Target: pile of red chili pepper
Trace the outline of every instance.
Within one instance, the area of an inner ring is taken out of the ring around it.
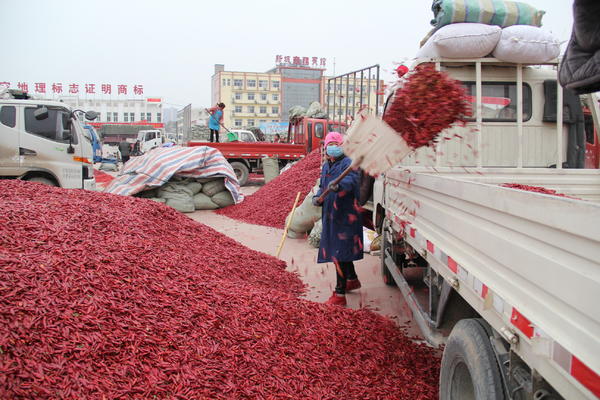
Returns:
[[[414,343],[389,321],[368,311],[356,311],[306,301],[296,297],[304,289],[297,277],[283,269],[285,265],[271,256],[253,251],[166,206],[149,200],[76,190],[65,190],[28,182],[0,180],[0,378],[0,399],[48,398],[247,399],[437,399],[438,360],[429,348]]]
[[[279,228],[284,228],[286,218],[293,206],[297,193],[301,191],[300,202],[307,195],[315,184],[320,175],[321,157],[319,150],[314,150],[303,159],[295,164],[289,169],[265,185],[255,193],[246,197],[242,203],[217,210],[216,213],[248,223]]]
[[[464,88],[459,81],[450,78],[445,74],[436,70],[432,64],[422,64],[415,68],[400,90],[396,92],[391,104],[387,109],[382,119],[402,136],[409,146],[415,148],[434,145],[440,132],[455,124],[466,124],[465,118],[469,113],[469,101]]]
[[[500,186],[510,188],[516,189],[545,194],[557,196],[562,197],[575,198],[564,194],[559,193],[552,189],[548,189],[543,187],[526,185],[522,184],[512,183],[505,183]]]

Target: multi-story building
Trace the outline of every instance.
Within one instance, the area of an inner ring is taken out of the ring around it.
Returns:
[[[281,118],[281,75],[276,72],[251,72],[225,71],[223,64],[216,64],[214,74],[212,78],[212,94],[211,98],[213,107],[218,101],[227,104],[224,112],[223,125],[230,129],[239,128],[257,127],[262,123],[279,122]]]
[[[330,117],[346,115],[346,110],[352,115],[359,110],[359,104],[375,105],[378,94],[377,79],[371,76],[358,76],[346,79],[338,85],[328,85],[328,77],[322,75],[325,69],[294,64],[280,64],[266,72],[254,72],[226,71],[223,64],[216,64],[212,78],[211,101],[213,106],[219,102],[225,103],[223,124],[230,129],[256,127],[269,123],[289,122],[289,108],[296,105],[307,107],[314,101],[320,102],[326,110],[328,99],[333,106],[333,99],[336,99],[336,107],[329,112]],[[383,84],[380,80],[379,92],[380,96]],[[382,105],[382,95],[379,100],[379,105]],[[363,90],[361,102],[361,81]],[[346,106],[346,101],[353,102]],[[343,111],[339,106],[343,104]]]
[[[378,82],[376,77],[358,73],[356,75],[341,77],[330,81],[331,77],[323,77],[323,103],[325,110],[329,113],[330,118],[343,120],[349,116],[354,116],[364,105],[374,111],[378,107],[379,114],[381,114],[384,100],[384,84],[382,80]]]
[[[100,116],[91,124],[97,127],[108,124],[116,124],[135,125],[137,124],[150,125],[156,128],[162,128],[164,127],[162,110],[163,106],[161,98],[129,99],[83,99],[77,96],[61,96],[60,100],[77,109],[82,109],[86,111],[92,110],[98,112]]]

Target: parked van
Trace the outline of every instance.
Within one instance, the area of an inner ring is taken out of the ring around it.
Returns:
[[[142,153],[145,153],[157,147],[161,147],[164,142],[164,136],[160,130],[140,130],[138,133],[136,146],[138,151]]]
[[[95,190],[95,181],[93,167],[92,139],[82,127],[74,111],[64,103],[52,101],[23,99],[0,99],[0,178],[30,180],[67,188],[81,188]],[[93,119],[98,115],[91,111],[86,114],[86,118]]]

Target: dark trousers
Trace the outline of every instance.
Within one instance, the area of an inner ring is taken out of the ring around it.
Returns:
[[[219,130],[211,129],[210,130],[210,142],[219,142]],[[213,137],[213,133],[214,135],[214,140]]]
[[[347,280],[349,279],[353,280],[357,278],[353,262],[349,261],[350,262],[337,262],[336,267],[336,275],[337,279],[336,282],[335,293],[340,294],[345,294]],[[340,269],[341,271],[343,275],[340,275]]]

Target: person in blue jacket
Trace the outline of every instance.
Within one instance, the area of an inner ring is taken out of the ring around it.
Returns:
[[[225,107],[225,103],[217,103],[216,107],[213,107],[208,110],[210,114],[209,122],[210,136],[210,142],[219,142],[219,136],[220,124],[223,119],[223,110]],[[214,134],[214,140],[212,139]]]
[[[353,261],[363,259],[363,235],[362,220],[358,201],[360,193],[360,172],[354,169],[337,184],[332,182],[353,163],[351,159],[345,156],[342,149],[343,137],[339,132],[330,132],[325,139],[325,145],[327,160],[322,167],[319,190],[313,198],[313,204],[319,206],[319,198],[327,187],[331,190],[324,199],[322,205],[322,231],[317,263],[333,262],[336,268],[336,286],[333,294],[327,303],[342,306],[346,305],[345,293],[350,290],[359,289],[361,285],[356,274]]]

